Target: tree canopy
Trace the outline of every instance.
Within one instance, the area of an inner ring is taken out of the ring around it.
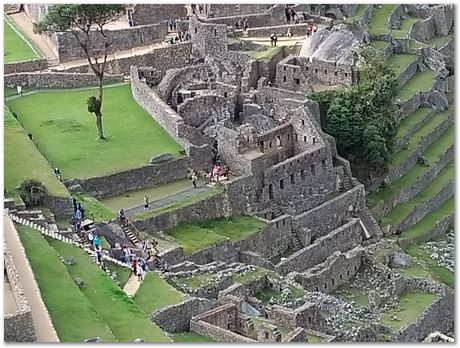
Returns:
[[[357,84],[347,88],[313,94],[311,97],[319,103],[322,116],[322,128],[336,139],[337,149],[340,154],[355,163],[365,164],[370,167],[386,166],[390,161],[392,156],[398,125],[394,110],[394,101],[397,94],[398,81],[393,68],[386,66],[380,52],[369,46],[365,46],[359,53],[363,63],[359,69],[359,80]]]

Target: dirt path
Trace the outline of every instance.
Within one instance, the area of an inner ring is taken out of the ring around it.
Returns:
[[[19,276],[20,281],[32,312],[32,315],[38,342],[59,342],[59,340],[43,301],[32,271],[29,265],[24,249],[20,247],[18,234],[11,220],[5,216],[4,219],[4,236],[6,240]]]
[[[142,282],[140,282],[138,281],[138,277],[133,274],[131,276],[125,285],[123,289],[124,292],[129,296],[134,296],[135,294],[138,290]]]
[[[41,51],[46,57],[47,59],[52,60],[56,60],[57,58],[43,36],[33,32],[33,25],[29,18],[25,15],[24,11],[19,13],[13,14],[9,16],[20,30],[25,34],[29,40],[34,42],[35,44]]]

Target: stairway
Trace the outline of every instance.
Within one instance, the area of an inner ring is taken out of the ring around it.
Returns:
[[[292,231],[291,236],[291,242],[290,246],[292,250],[297,251],[303,248],[304,247],[297,235],[294,231]]]
[[[271,213],[271,219],[269,220],[273,220],[284,214],[280,207],[276,205],[273,205]]]
[[[140,242],[140,239],[134,234],[129,226],[123,226],[122,228],[125,234],[133,244],[134,245],[135,245]]]
[[[369,239],[373,237],[380,238],[384,235],[378,223],[373,215],[367,207],[365,207],[358,215],[363,226],[364,234],[364,239]]]
[[[206,65],[206,69],[208,80],[208,88],[211,89],[212,89],[212,82],[213,84],[216,80],[216,78],[213,71],[212,70],[210,66]]]

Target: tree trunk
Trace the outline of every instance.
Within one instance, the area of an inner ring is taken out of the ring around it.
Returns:
[[[103,77],[102,75],[99,79],[99,95],[100,107],[99,112],[95,113],[99,139],[105,139],[103,134],[102,117],[102,111],[103,91]]]

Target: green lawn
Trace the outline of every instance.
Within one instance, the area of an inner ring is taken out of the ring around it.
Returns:
[[[8,21],[4,20],[4,63],[11,63],[30,60],[34,59],[39,57],[29,46],[22,38],[18,36],[7,22]]]
[[[132,272],[131,269],[124,267],[118,265],[111,262],[106,262],[107,267],[111,272],[115,272],[117,276],[118,285],[122,290],[130,277]],[[101,238],[102,241],[106,238]]]
[[[403,149],[402,149],[395,154],[391,163],[390,167],[394,168],[398,166],[405,161],[416,148],[422,139],[431,133],[440,125],[447,119],[453,115],[453,109],[450,105],[449,109],[443,112],[435,114],[428,122],[411,135],[411,136]]]
[[[170,285],[155,272],[148,272],[144,281],[135,295],[134,300],[138,305],[147,315],[163,307],[179,303],[185,299],[185,295],[180,292]]]
[[[404,175],[397,180],[385,186],[385,188],[373,192],[367,196],[367,202],[370,207],[375,207],[383,201],[389,201],[398,194],[404,188],[408,188],[426,173],[431,168],[417,163]],[[432,166],[439,161],[442,154],[444,154],[454,143],[454,127],[449,127],[449,129],[438,139],[427,148],[423,154],[423,155]]]
[[[172,203],[163,206],[159,208],[153,209],[134,215],[131,220],[138,221],[157,216],[161,214],[175,210],[195,203],[199,201],[205,200],[209,198],[217,195],[223,192],[223,189],[221,185],[216,185],[203,192],[200,192],[194,195]]]
[[[388,19],[391,13],[398,5],[394,4],[385,4],[378,7],[374,7],[372,17],[369,23],[368,22],[369,32],[372,35],[389,34]]]
[[[414,209],[432,199],[437,193],[441,191],[443,187],[449,183],[454,181],[454,166],[452,165],[448,165],[444,168],[440,172],[423,190],[410,200],[393,208],[387,215],[384,220],[384,221],[389,223],[395,226],[401,223]]]
[[[455,209],[454,200],[453,196],[442,205],[438,209],[427,215],[420,221],[402,234],[401,239],[413,240],[421,236],[426,232],[430,230],[435,227],[436,223],[446,216],[447,216],[453,213]]]
[[[108,221],[112,220],[116,217],[116,213],[105,206],[95,198],[89,195],[82,193],[74,194],[74,196],[77,201],[82,203],[85,209],[85,216],[91,219],[94,215],[94,222]]]
[[[421,92],[426,92],[430,90],[434,86],[435,80],[435,73],[431,70],[427,70],[422,72],[417,72],[412,78],[408,80],[404,86],[402,86],[397,98],[399,98],[401,102],[405,102],[415,95],[416,93]]]
[[[192,332],[183,332],[181,333],[176,333],[171,335],[174,342],[186,343],[205,342],[217,342],[208,337]]]
[[[417,22],[421,20],[421,18],[414,17],[408,16],[406,14],[406,18],[401,20],[401,24],[399,30],[392,30],[391,33],[392,36],[397,39],[404,39],[408,37],[409,31],[412,25]]]
[[[59,338],[63,342],[81,342],[86,339],[93,337],[99,337],[105,342],[115,342],[115,337],[98,314],[94,307],[87,297],[82,293],[74,282],[74,277],[68,273],[65,265],[60,261],[59,256],[56,251],[52,249],[43,236],[37,231],[28,227],[16,225],[16,227],[40,289],[41,295],[50,314],[53,323]]]
[[[12,115],[8,109],[4,107],[4,163],[5,173],[4,180],[5,190],[9,192],[13,191],[25,178],[35,178],[42,182],[47,188],[51,195],[59,197],[71,197],[66,188],[56,177],[52,169],[33,143],[28,137],[19,123]]]
[[[406,292],[400,297],[399,302],[401,310],[392,309],[385,312],[382,318],[381,323],[394,329],[398,329],[403,327],[410,323],[415,321],[431,303],[433,303],[437,296],[436,294],[426,293]],[[400,321],[395,321],[390,319],[391,316],[395,316],[401,319]]]
[[[370,44],[373,47],[378,50],[383,50],[387,47],[388,43],[387,41],[373,40],[372,40]]]
[[[172,182],[134,191],[127,192],[122,195],[104,198],[100,199],[100,202],[114,211],[117,211],[122,208],[124,209],[133,208],[143,204],[145,195],[147,194],[151,202],[165,197],[188,189],[192,187],[192,183],[190,179],[186,178]]]
[[[429,254],[418,245],[412,244],[405,248],[405,250],[410,256],[414,257],[423,262],[427,267],[430,273],[432,278],[447,285],[452,288],[454,287],[454,273],[449,270],[445,267],[440,266],[431,258]]]
[[[425,48],[429,46],[425,44],[413,39],[410,39],[409,42],[409,47],[415,49]]]
[[[393,66],[398,77],[401,73],[402,73],[408,68],[410,64],[418,60],[418,56],[413,54],[394,54],[387,60],[387,64]]]
[[[197,251],[205,248],[209,246],[228,239],[234,241],[242,240],[248,236],[257,232],[267,226],[263,221],[247,216],[233,216],[228,219],[224,218],[214,219],[196,223],[184,223],[166,232],[174,238],[177,243],[184,248],[185,254],[189,255]]]
[[[453,40],[453,36],[451,35],[447,35],[449,36],[435,36],[428,40],[428,45],[432,47],[433,48],[438,49],[442,48],[448,44],[449,42]]]
[[[98,94],[96,89],[78,90],[71,91],[67,90],[41,92],[11,100],[7,102],[18,115],[24,124],[45,151],[51,162],[56,164],[61,170],[63,178],[85,178],[106,175],[146,165],[153,156],[164,153],[171,153],[177,158],[182,156],[178,153],[182,148],[133,100],[130,85],[122,85],[105,89],[103,111],[103,122],[106,140],[98,140],[94,114],[89,114],[86,108],[86,101],[88,97]]]
[[[397,135],[397,138],[402,138],[408,134],[413,128],[416,124],[418,124],[424,120],[428,115],[429,113],[433,111],[431,108],[421,106],[413,112],[400,121],[399,127]]]
[[[141,338],[148,342],[170,342],[170,340],[163,331],[150,321],[140,307],[135,303],[100,269],[98,265],[92,262],[84,251],[71,245],[55,240],[50,239],[49,244],[57,250],[59,254],[65,257],[75,256],[77,263],[71,266],[67,266],[68,273],[74,278],[78,277],[83,279],[86,283],[86,287],[81,290],[82,292],[89,300],[115,336],[118,342],[131,342],[137,338]]]
[[[268,61],[274,56],[282,50],[282,48],[277,46],[268,46],[265,50],[261,51],[247,51],[243,52],[253,58],[259,60]]]

